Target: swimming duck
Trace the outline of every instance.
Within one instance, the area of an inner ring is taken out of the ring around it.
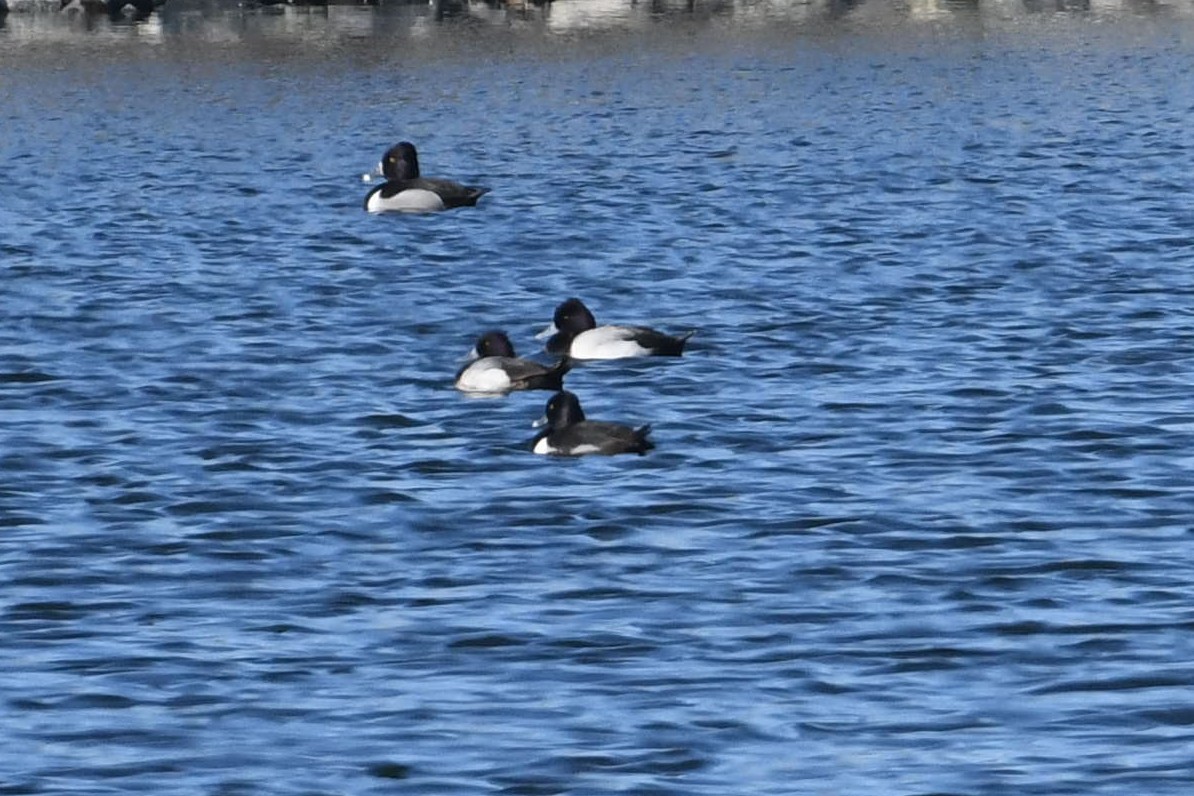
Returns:
[[[545,347],[548,352],[567,355],[575,359],[590,360],[602,360],[649,356],[681,356],[686,342],[696,332],[689,332],[679,336],[671,336],[647,327],[637,326],[607,325],[598,326],[593,315],[579,298],[571,298],[558,305],[554,312],[552,325],[540,333],[537,337],[551,336]]]
[[[547,366],[531,360],[518,358],[508,337],[503,331],[495,330],[484,333],[479,337],[471,354],[472,361],[458,372],[455,381],[455,387],[459,390],[472,393],[504,393],[516,390],[561,390],[563,375],[571,368],[571,361],[566,357],[553,365]]]
[[[634,428],[616,423],[587,420],[576,394],[562,389],[546,403],[544,416],[534,424],[547,427],[532,440],[532,451],[537,454],[560,456],[579,456],[589,454],[613,455],[625,453],[644,454],[655,446],[648,438],[650,425]]]
[[[415,146],[408,142],[401,142],[384,153],[379,169],[387,181],[369,192],[363,205],[368,212],[402,211],[407,212],[431,212],[464,206],[475,206],[478,199],[490,189],[468,186],[446,179],[421,177]]]

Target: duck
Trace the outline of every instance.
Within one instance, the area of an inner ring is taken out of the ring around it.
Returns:
[[[370,191],[365,198],[364,207],[369,212],[399,211],[408,212],[432,212],[464,206],[475,206],[479,198],[488,192],[488,188],[468,186],[450,180],[420,176],[417,151],[412,143],[403,141],[386,151],[379,165],[380,172],[386,178],[386,182]]]
[[[551,325],[538,334],[538,338],[550,336],[545,346],[547,353],[564,354],[576,360],[604,360],[651,356],[681,356],[686,343],[696,332],[691,331],[679,336],[673,336],[642,326],[605,325],[598,326],[592,313],[580,299],[574,297],[566,300],[556,307]]]
[[[634,453],[641,455],[654,448],[654,444],[648,437],[651,427],[646,425],[635,428],[617,423],[587,420],[578,398],[575,394],[566,390],[561,390],[551,397],[546,404],[544,414],[534,425],[538,427],[546,426],[530,443],[534,454],[557,456],[580,456],[590,454],[611,455]]]
[[[561,390],[563,377],[573,365],[566,356],[553,365],[544,365],[534,361],[517,357],[507,334],[501,330],[491,330],[480,335],[471,354],[472,361],[458,372],[455,379],[455,388],[461,391],[471,393],[502,394],[517,390]]]

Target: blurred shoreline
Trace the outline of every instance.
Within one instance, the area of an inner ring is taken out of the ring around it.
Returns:
[[[566,35],[657,30],[661,22],[727,31],[762,31],[778,28],[816,31],[828,27],[882,30],[914,25],[939,25],[989,29],[1032,28],[1051,20],[1194,19],[1194,0],[813,0],[577,0],[489,2],[478,0],[378,0],[372,3],[262,3],[255,0],[170,0],[150,14],[135,14],[131,8],[104,14],[100,5],[85,9],[75,0],[71,9],[59,10],[61,0],[0,0],[9,4],[8,13],[0,14],[0,45],[68,44],[72,42],[194,40],[227,44],[245,39],[268,39],[321,47],[337,42],[378,36],[425,36],[441,24],[451,29],[468,28],[506,29],[516,34]]]

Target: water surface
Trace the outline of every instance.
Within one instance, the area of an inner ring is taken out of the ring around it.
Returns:
[[[1194,151],[1194,39],[1188,4],[1102,5],[1057,13],[1010,4],[823,5],[607,6],[562,0],[546,11],[478,8],[439,19],[424,6],[270,10],[177,5],[139,24],[14,11],[0,30],[0,269],[0,547],[3,732],[0,778],[5,793],[1017,794],[1187,794],[1191,778],[1192,582]],[[581,295],[600,319],[698,332],[683,359],[585,364],[566,379],[593,418],[652,424],[658,449],[646,457],[549,461],[525,449],[546,393],[476,401],[451,390],[452,375],[480,330],[503,327],[527,356],[558,300]],[[363,175],[397,139],[417,141],[425,172],[492,186],[478,208],[422,217],[365,215]]]

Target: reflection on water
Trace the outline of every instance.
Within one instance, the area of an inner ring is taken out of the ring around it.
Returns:
[[[1044,14],[1083,14],[1099,17],[1145,14],[1194,14],[1194,4],[1156,0],[910,0],[900,3],[872,0],[590,0],[482,2],[478,0],[433,0],[426,2],[381,1],[377,3],[289,4],[194,0],[174,0],[144,21],[84,12],[59,13],[60,0],[7,0],[9,13],[0,13],[0,40],[12,43],[60,43],[82,38],[91,41],[160,41],[175,36],[225,42],[269,38],[300,41],[309,46],[332,46],[338,42],[377,35],[426,35],[434,24],[473,24],[552,33],[610,30],[645,30],[662,20],[727,23],[745,27],[777,24],[810,26],[838,20],[866,26],[883,26],[901,22],[961,19],[992,25]]]

